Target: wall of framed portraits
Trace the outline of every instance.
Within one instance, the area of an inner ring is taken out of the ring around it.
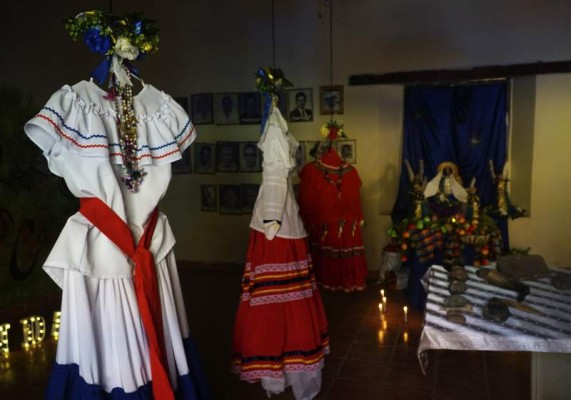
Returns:
[[[251,195],[261,180],[258,164],[250,168],[243,151],[259,138],[260,99],[255,91],[254,74],[258,67],[273,64],[272,44],[275,40],[275,61],[294,85],[279,102],[293,135],[304,145],[302,155],[307,162],[312,142],[320,140],[320,127],[329,120],[328,107],[332,104],[348,136],[338,150],[355,163],[363,183],[361,195],[367,225],[363,233],[369,268],[378,269],[397,189],[401,167],[403,87],[397,85],[356,87],[346,85],[350,74],[455,68],[571,59],[571,48],[560,38],[571,32],[571,8],[554,3],[542,5],[541,14],[515,0],[480,0],[476,9],[452,0],[410,6],[407,2],[381,2],[374,0],[351,2],[333,0],[333,59],[329,50],[329,10],[326,1],[275,1],[275,37],[272,33],[270,2],[263,0],[174,1],[126,0],[117,4],[113,12],[140,11],[160,22],[160,51],[136,63],[144,80],[176,98],[190,113],[198,133],[197,142],[173,168],[174,176],[161,206],[168,215],[178,242],[177,257],[192,261],[242,263],[246,251],[249,219],[248,207],[226,207],[220,212],[221,192],[230,200],[240,186],[240,198]],[[3,45],[1,82],[15,83],[30,92],[36,104],[44,104],[55,88],[87,79],[101,58],[70,40],[59,21],[78,12],[76,3],[58,0],[35,4],[33,14],[25,2],[13,2],[3,28],[19,40],[8,40]],[[533,214],[515,222],[526,226],[510,235],[513,247],[530,247],[550,260],[562,262],[571,258],[569,246],[560,246],[560,238],[568,236],[561,227],[571,223],[561,199],[571,197],[570,185],[558,185],[559,196],[543,196],[555,182],[566,182],[566,155],[554,150],[569,148],[563,125],[555,122],[568,120],[562,105],[571,102],[571,94],[560,91],[569,84],[567,75],[556,75],[537,79],[532,101],[534,134],[541,132],[542,142],[530,140],[532,168],[531,177]],[[102,8],[101,2],[90,0],[82,3],[81,9]],[[201,151],[214,157],[211,164],[199,165]],[[513,167],[512,185],[517,187],[519,173],[526,167]],[[231,153],[230,162],[222,167],[217,162]],[[518,135],[514,132],[512,148],[518,150]],[[208,197],[216,194],[216,212]],[[512,118],[518,118],[518,109],[513,109]]]

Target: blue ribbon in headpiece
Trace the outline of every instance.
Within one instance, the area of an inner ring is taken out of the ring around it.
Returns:
[[[94,70],[91,75],[94,80],[100,85],[104,85],[108,77],[110,71],[112,56],[106,56]],[[123,60],[123,63],[127,68],[134,76],[139,77],[139,72],[137,68],[131,63],[126,60]]]
[[[111,55],[107,55],[93,71],[91,75],[92,77],[99,85],[103,85],[107,79],[108,75],[110,71],[111,63]]]
[[[133,64],[126,60],[123,60],[123,64],[125,65],[132,75],[137,76],[135,77],[140,77],[139,71]]]
[[[143,25],[142,21],[138,20],[134,25],[135,29],[135,32],[138,36],[141,33]]]

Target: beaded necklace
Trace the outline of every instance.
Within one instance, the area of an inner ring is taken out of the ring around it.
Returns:
[[[131,192],[137,192],[138,188],[146,174],[143,168],[139,168],[137,157],[137,120],[135,115],[133,93],[133,86],[129,84],[123,84],[114,79],[113,87],[116,111],[116,121],[120,137],[120,146],[125,174],[121,179]],[[130,74],[128,69],[124,68],[129,78]]]
[[[325,164],[320,160],[316,160],[316,165],[320,171],[322,171],[325,180],[336,187],[337,193],[338,198],[341,198],[341,192],[343,177],[343,175],[351,169],[351,165],[346,162],[342,162],[339,167],[335,167]],[[330,174],[338,175],[337,180],[333,180],[330,176]]]

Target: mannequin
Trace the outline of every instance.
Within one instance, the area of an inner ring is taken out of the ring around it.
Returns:
[[[72,400],[112,398],[140,398],[202,400],[211,398],[205,379],[201,371],[186,315],[174,252],[175,240],[166,215],[158,210],[158,203],[165,193],[172,175],[171,163],[177,161],[196,138],[196,131],[186,112],[168,95],[148,83],[136,96],[129,78],[133,75],[126,60],[135,60],[139,54],[152,52],[158,42],[155,27],[140,15],[113,16],[99,11],[88,11],[68,20],[66,26],[73,40],[83,39],[91,50],[105,57],[99,68],[103,81],[108,75],[113,85],[106,92],[91,80],[83,80],[73,85],[65,85],[53,94],[45,106],[24,127],[26,134],[43,152],[51,172],[63,178],[70,192],[80,200],[80,210],[70,217],[42,267],[62,290],[61,320],[56,358],[45,394],[48,400]]]
[[[299,209],[293,193],[290,177],[295,168],[295,156],[299,144],[291,134],[277,104],[278,95],[283,87],[283,76],[279,70],[259,69],[258,74],[258,88],[266,98],[267,116],[258,146],[263,153],[262,182],[255,205],[250,226],[250,236],[242,282],[242,292],[236,318],[233,343],[232,371],[240,375],[240,379],[253,383],[259,381],[268,395],[281,393],[290,385],[296,400],[310,400],[318,394],[321,388],[321,373],[324,363],[324,356],[330,351],[326,317],[315,281],[304,228],[299,215]]]
[[[343,161],[332,144],[335,140],[327,139],[319,145],[316,161],[306,164],[300,175],[300,205],[302,218],[310,234],[311,250],[318,281],[326,289],[349,292],[363,290],[366,284],[367,270],[362,235],[362,228],[364,224],[359,192],[361,183],[357,170],[351,165]]]

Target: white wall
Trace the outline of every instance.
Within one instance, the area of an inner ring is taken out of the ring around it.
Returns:
[[[571,149],[571,114],[568,107],[571,102],[571,74],[541,76],[537,78],[535,110],[533,165],[531,181],[532,188],[531,197],[531,217],[523,220],[518,224],[514,223],[511,228],[514,238],[513,245],[518,244],[518,236],[523,232],[528,241],[533,253],[543,255],[551,265],[571,266],[571,247],[569,243],[571,236],[571,215],[569,208],[571,197],[571,171],[569,159],[569,153]]]
[[[571,8],[563,1],[538,2],[529,0],[477,1],[436,0],[432,2],[360,0],[334,0],[334,59],[333,84],[346,84],[350,74],[547,61],[571,60],[571,48],[563,38],[571,36]],[[139,64],[147,81],[176,97],[201,92],[243,91],[253,89],[253,74],[259,66],[272,64],[270,0],[264,0],[165,0],[159,1],[115,1],[115,12],[140,10],[159,21],[161,29],[161,51]],[[83,46],[70,42],[60,20],[85,9],[109,6],[107,1],[85,1],[55,0],[50,2],[13,2],[0,18],[0,82],[15,83],[32,91],[39,104],[61,85],[86,78],[99,59]],[[370,270],[378,268],[400,169],[403,88],[396,86],[346,87],[345,115],[340,117],[350,137],[357,140],[358,169],[363,180],[362,199],[366,219],[365,240]],[[559,245],[569,239],[569,231],[561,221],[565,199],[569,198],[569,191],[563,183],[569,138],[563,139],[570,122],[563,106],[571,100],[566,87],[571,87],[566,76],[539,78],[537,90],[531,206],[533,216],[520,223],[539,232],[515,238],[519,247],[531,247],[552,262],[568,263],[570,251]],[[178,242],[177,255],[180,259],[242,263],[246,249],[249,218],[200,213],[198,190],[201,183],[244,183],[260,181],[257,175],[235,174],[174,176],[169,192],[160,206],[169,214]],[[316,98],[321,85],[330,84],[328,9],[322,0],[276,0],[276,63],[298,87],[312,87]],[[199,141],[234,140],[256,140],[259,128],[251,126],[220,127],[199,126]],[[299,140],[318,140],[320,125],[327,119],[317,115],[313,123],[291,124],[291,130]],[[548,199],[545,193],[561,193]]]

